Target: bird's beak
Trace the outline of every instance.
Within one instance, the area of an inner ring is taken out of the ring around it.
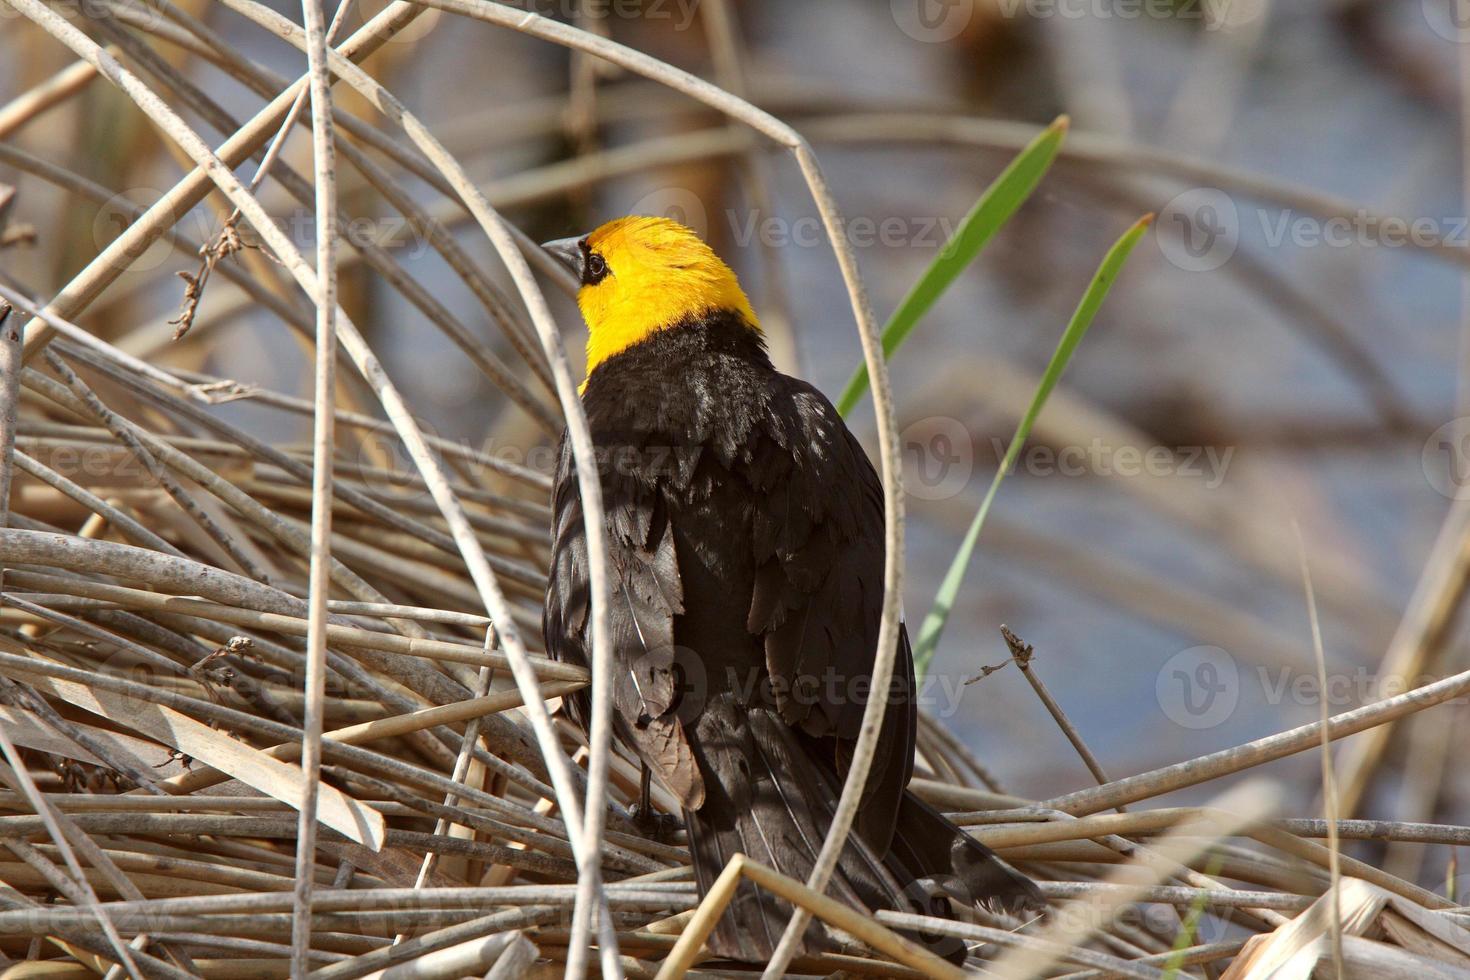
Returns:
[[[580,244],[584,236],[576,236],[546,242],[541,244],[542,248],[560,264],[570,272],[574,278],[580,281],[583,273],[583,262],[584,258]]]

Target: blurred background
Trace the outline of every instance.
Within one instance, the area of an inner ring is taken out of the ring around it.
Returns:
[[[806,134],[824,164],[880,321],[890,313],[988,183],[1041,128],[1066,113],[1072,130],[1042,186],[930,313],[892,362],[909,491],[907,618],[921,620],[1069,315],[1107,246],[1145,211],[1160,216],[1119,280],[998,498],[925,688],[926,702],[1014,793],[1040,799],[1090,785],[1092,778],[1014,665],[966,683],[1007,656],[1001,623],[1036,647],[1035,668],[1111,777],[1132,774],[1318,719],[1322,707],[1300,559],[1309,563],[1323,634],[1331,713],[1402,691],[1398,678],[1442,676],[1468,667],[1458,620],[1470,541],[1457,508],[1470,491],[1470,361],[1465,357],[1470,19],[1454,0],[626,0],[537,0],[527,8],[597,31],[741,93]],[[782,365],[835,396],[861,359],[852,313],[811,199],[790,155],[676,93],[524,36],[430,10],[365,63],[464,163],[492,202],[537,241],[579,233],[624,213],[664,213],[696,226],[741,273]],[[11,287],[47,300],[181,177],[180,157],[110,85],[65,73],[75,57],[0,3],[0,181],[17,189],[4,217],[0,272]],[[310,357],[279,314],[216,272],[184,337],[173,340],[195,254],[155,244],[77,320],[146,361],[310,397]],[[372,267],[346,255],[342,300],[430,430],[448,440],[545,470],[554,436]],[[1462,764],[1470,713],[1460,702],[1395,728],[1374,768],[1349,741],[1338,776],[1361,791],[1355,813],[1403,820],[1470,821],[1470,780]],[[349,237],[380,248],[511,369],[539,405],[555,402],[418,226],[352,171],[341,183]],[[260,94],[168,36],[182,33],[148,3],[57,3],[74,25],[106,44],[151,37],[174,69],[216,102],[183,113],[214,144],[261,108]],[[304,70],[299,52],[214,2],[179,0],[247,58],[286,78]],[[438,188],[395,167],[402,189],[452,230],[467,254],[507,284],[484,237]],[[220,407],[221,416],[275,442],[309,444],[310,418],[244,399]],[[1270,766],[1307,814],[1320,792],[1319,761],[1309,752]],[[261,198],[303,249],[312,244],[311,212],[269,179]],[[196,245],[220,234],[229,206],[212,196],[177,226]],[[285,279],[243,227],[245,249],[221,262],[274,287]],[[1398,873],[1442,882],[1448,849],[1430,846],[1402,856]],[[585,336],[571,302],[552,296],[575,367]],[[406,467],[389,440],[365,434],[357,451],[382,468]],[[303,124],[285,144],[281,162],[310,175],[309,131]],[[56,78],[55,104],[18,114],[12,98]],[[382,9],[381,0],[359,0],[344,20],[348,32]],[[876,459],[870,400],[851,419]],[[355,374],[343,369],[347,402],[370,412]],[[381,126],[371,107],[343,90],[343,106]]]

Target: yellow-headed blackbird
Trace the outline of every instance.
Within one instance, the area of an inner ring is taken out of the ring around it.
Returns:
[[[817,389],[772,368],[755,313],[729,267],[690,229],[664,218],[628,217],[545,247],[580,277],[578,303],[589,330],[583,400],[598,454],[606,516],[617,736],[681,803],[701,895],[737,851],[797,879],[805,879],[826,836],[868,698],[883,595],[883,500],[879,476],[833,406]],[[913,770],[917,709],[910,642],[903,633],[891,698],[860,811],[829,893],[860,910],[894,909],[949,915],[951,898],[1019,911],[1043,906],[1036,887],[906,789]],[[580,494],[569,447],[564,437],[554,491],[553,559],[544,617],[546,648],[557,659],[589,664],[589,571]],[[769,958],[791,914],[790,906],[745,882],[709,941],[716,955],[755,962]],[[590,709],[585,694],[569,710],[585,726]],[[816,926],[805,938],[809,950],[826,944]],[[964,954],[951,939],[945,955]]]

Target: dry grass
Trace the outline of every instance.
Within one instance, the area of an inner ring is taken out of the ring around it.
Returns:
[[[528,170],[484,187],[386,87],[405,65],[359,66],[427,8],[395,2],[347,38],[308,0],[304,28],[250,0],[220,4],[311,55],[309,76],[281,79],[208,26],[197,4],[97,2],[66,20],[40,0],[6,0],[29,21],[6,28],[80,58],[0,108],[0,138],[17,132],[96,85],[113,83],[175,148],[183,177],[45,301],[2,274],[0,294],[14,306],[0,338],[0,576],[0,957],[0,977],[127,976],[504,977],[561,973],[665,977],[699,969],[700,945],[726,887],[698,907],[684,847],[644,840],[628,821],[639,773],[609,745],[607,684],[597,683],[591,745],[554,713],[561,697],[592,683],[583,670],[549,661],[538,647],[548,525],[546,473],[427,434],[338,298],[339,271],[363,265],[454,343],[497,391],[529,443],[569,425],[594,527],[599,520],[592,450],[554,320],[531,269],[568,288],[500,209],[670,162],[742,155],[764,200],[760,138],[792,152],[830,233],[841,220],[807,139],[754,104],[727,5],[709,5],[719,87],[592,33],[480,0],[425,0],[426,6],[574,49],[574,113],[623,112],[616,94],[588,108],[598,58],[726,114],[728,124]],[[732,862],[725,885],[745,875],[846,932],[850,948],[769,968],[798,975],[962,976],[893,929],[944,931],[972,942],[972,966],[1005,976],[1212,977],[1248,948],[1229,976],[1263,976],[1259,963],[1330,964],[1342,974],[1470,971],[1470,917],[1443,896],[1317,842],[1389,840],[1406,847],[1470,844],[1470,826],[1278,817],[1271,789],[1239,778],[1256,767],[1359,732],[1376,732],[1339,775],[1349,814],[1382,758],[1393,725],[1470,692],[1470,671],[1286,733],[1112,781],[1015,641],[1027,678],[1099,784],[1047,802],[1006,796],[959,741],[925,717],[917,789],[1042,883],[1056,914],[1028,924],[983,914],[973,923],[853,914],[819,895],[858,802],[850,791],[813,882],[799,883],[744,861]],[[303,362],[315,360],[314,401],[201,373],[212,330],[246,307],[267,310],[295,333]],[[844,237],[832,236],[874,387],[890,521],[880,681],[891,671],[904,554],[894,415],[872,315]],[[1466,586],[1465,507],[1458,504],[1387,657],[1388,669],[1416,674],[1433,663]],[[196,258],[177,332],[95,333],[73,323],[138,285],[123,274],[156,241]],[[351,210],[399,213],[423,234],[512,352],[503,356],[380,244],[340,233]],[[1103,166],[1197,176],[1323,215],[1351,207],[1307,190],[1077,134],[1063,153]],[[1016,145],[1032,133],[972,119],[844,113],[811,122],[826,140]],[[1248,500],[1199,500],[1139,483],[1128,489],[1186,524],[1246,528],[1226,544],[1247,565],[1290,583],[1297,565],[1252,528]],[[240,400],[314,422],[312,446],[272,444],[227,420],[220,407]],[[271,185],[294,197],[320,224],[315,262],[304,257],[256,196]],[[96,204],[113,191],[7,143],[0,163]],[[1388,636],[1392,617],[1328,568],[1312,570],[1325,604]],[[263,100],[252,119],[235,119],[183,65],[212,64]],[[1088,433],[1113,422],[1062,396],[1043,425]],[[280,147],[307,120],[313,123],[312,178],[291,169]],[[1136,807],[1181,788],[1208,784],[1220,793],[1215,807]],[[469,223],[493,246],[515,296],[454,235]],[[181,219],[202,202],[219,207],[224,231],[197,241]],[[1245,635],[1253,628],[1199,596],[1181,596],[1199,614]],[[884,700],[873,701],[850,787],[861,783]],[[0,186],[0,249],[46,232],[4,227],[10,190]],[[1004,400],[1022,372],[991,364]],[[228,137],[214,147],[187,122],[198,118]],[[665,97],[626,83],[640,109]],[[406,471],[381,446],[385,435],[411,459]],[[1430,254],[1464,262],[1464,251],[1429,243]],[[1202,921],[1230,927],[1214,940],[1198,938]],[[248,187],[232,170],[265,159]],[[1339,902],[1318,902],[1341,873]]]

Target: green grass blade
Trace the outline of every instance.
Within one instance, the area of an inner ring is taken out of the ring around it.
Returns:
[[[923,678],[951,612],[981,529],[1003,478],[1013,467],[1034,423],[1134,247],[1146,232],[1153,219],[1151,213],[1137,222],[1114,243],[1107,253],[1075,310],[1049,363],[1028,408],[1018,424],[1002,463],[997,470],[978,510],[942,582],[933,606],[924,620],[914,645],[915,670],[918,677]]]
[[[990,185],[960,224],[954,235],[906,295],[885,326],[882,337],[885,358],[891,357],[912,331],[919,320],[1031,194],[1053,162],[1069,126],[1068,116],[1060,116],[1025,147]],[[838,411],[845,416],[854,408],[868,388],[869,381],[866,366],[859,366],[837,401]]]
[[[1183,951],[1194,944],[1200,921],[1203,916],[1207,898],[1207,894],[1201,893],[1191,904],[1173,943],[1170,957],[1162,969],[1166,980],[1173,980],[1181,975],[1184,960]],[[1218,874],[1223,864],[1223,856],[1213,855],[1204,873],[1211,878]]]

